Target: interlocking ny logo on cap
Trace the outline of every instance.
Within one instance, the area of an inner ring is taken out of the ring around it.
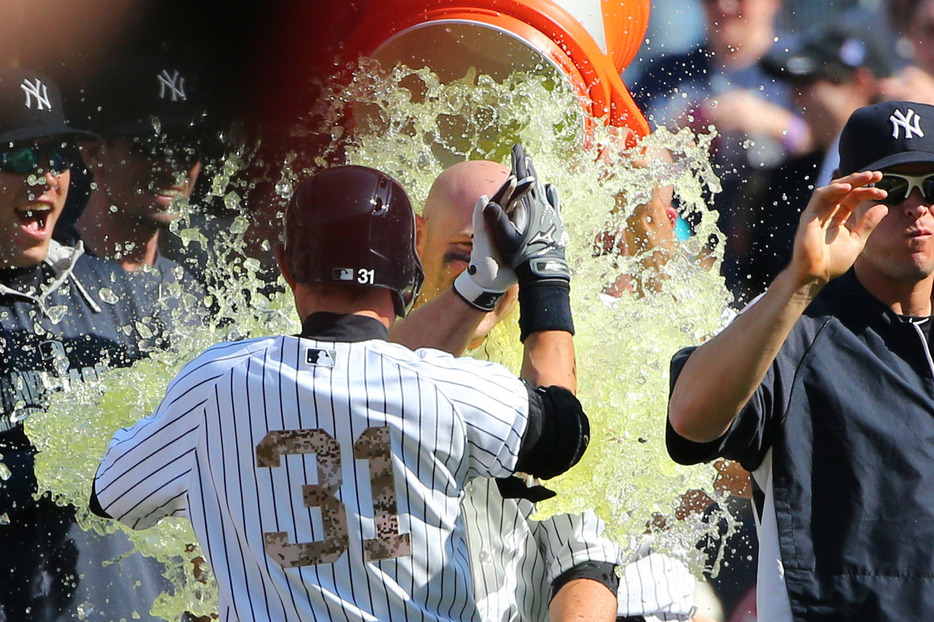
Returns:
[[[889,118],[893,128],[893,138],[898,140],[900,132],[900,128],[904,130],[906,140],[916,136],[923,137],[924,133],[920,126],[921,117],[910,108],[905,115],[901,110],[896,110]]]
[[[48,96],[48,87],[37,78],[36,78],[33,84],[28,78],[24,78],[23,83],[19,86],[24,92],[26,96],[25,107],[32,109],[34,100],[36,105],[35,108],[40,111],[52,109],[51,103]]]
[[[169,74],[168,70],[163,70],[157,77],[160,84],[160,98],[165,100],[167,93],[170,97],[171,101],[186,100],[187,98],[184,88],[185,84],[185,80],[176,69],[173,74]]]

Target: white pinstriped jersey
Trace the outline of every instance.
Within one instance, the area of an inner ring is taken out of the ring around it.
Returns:
[[[219,581],[221,620],[382,620],[475,620],[478,616],[472,596],[465,538],[459,516],[463,486],[472,475],[503,476],[513,469],[527,421],[528,394],[523,384],[504,368],[491,363],[453,357],[433,350],[412,351],[378,339],[350,342],[280,337],[215,345],[182,370],[154,415],[115,435],[98,473],[95,490],[104,511],[136,529],[151,526],[167,515],[189,518]]]
[[[591,561],[621,564],[619,547],[603,535],[604,524],[592,511],[579,514],[560,514],[541,521],[529,518],[534,512],[534,504],[524,499],[503,499],[493,479],[474,479],[466,485],[463,505],[476,597],[484,622],[547,622],[552,582],[563,573],[584,562]],[[618,616],[653,616],[649,620],[687,620],[693,612],[694,580],[685,565],[667,556],[651,553],[624,566],[618,593]]]
[[[546,622],[552,580],[574,566],[587,561],[599,561],[618,564],[619,549],[602,535],[603,525],[595,515],[589,514],[590,520],[585,520],[579,515],[559,515],[543,521],[529,519],[535,508],[530,501],[519,499],[503,499],[494,479],[476,479],[467,484],[463,507],[476,594],[481,616],[485,622]]]

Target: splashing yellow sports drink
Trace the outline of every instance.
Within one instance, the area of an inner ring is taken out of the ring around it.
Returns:
[[[336,160],[376,167],[399,180],[419,206],[436,176],[451,162],[478,158],[507,162],[512,143],[523,142],[543,177],[559,188],[568,232],[580,397],[592,421],[592,441],[585,459],[567,475],[548,483],[559,495],[541,506],[542,515],[591,508],[607,521],[609,534],[627,550],[642,539],[653,514],[671,515],[681,494],[691,488],[711,489],[712,470],[678,467],[666,457],[664,437],[669,358],[680,347],[698,342],[718,328],[729,297],[716,268],[704,268],[698,260],[711,237],[720,237],[701,195],[717,186],[707,158],[708,143],[685,130],[675,135],[660,129],[632,150],[619,149],[619,136],[595,120],[585,120],[576,94],[548,68],[532,73],[513,73],[501,80],[470,72],[463,79],[444,83],[430,69],[382,68],[373,61],[362,61],[350,82],[332,86],[302,131],[347,138],[343,147],[321,155],[313,166]],[[208,300],[185,299],[183,306],[212,306],[215,314],[203,330],[176,330],[170,337],[171,347],[127,369],[114,370],[97,383],[82,385],[54,396],[52,408],[27,420],[27,433],[40,450],[35,466],[41,489],[51,491],[60,502],[76,505],[82,526],[102,531],[121,529],[116,522],[99,520],[86,510],[93,475],[114,431],[152,413],[168,383],[185,363],[214,342],[298,330],[290,296],[263,294],[268,289],[256,275],[260,263],[245,253],[246,222],[237,212],[243,205],[236,180],[245,156],[236,152],[216,169],[212,192],[231,212],[233,226],[206,239],[186,210],[173,229],[185,241],[201,239],[210,252],[206,268],[212,285]],[[680,244],[665,266],[665,277],[658,291],[647,287],[642,296],[609,297],[603,292],[623,273],[637,279],[657,279],[658,274],[645,274],[640,257],[597,253],[595,242],[602,233],[621,229],[637,204],[647,202],[657,185],[673,185],[683,210],[695,213],[696,235]],[[166,520],[155,529],[130,534],[140,552],[162,559],[177,589],[156,601],[153,613],[173,621],[184,611],[207,615],[216,607],[216,592],[187,522]],[[498,325],[478,353],[518,370],[521,351],[514,317]],[[699,534],[695,523],[683,523],[654,542],[660,548],[686,555]],[[290,182],[312,171],[294,169],[275,173],[283,206],[290,193]],[[674,161],[635,166],[647,148],[670,150]],[[357,125],[348,137],[340,127],[349,109]]]

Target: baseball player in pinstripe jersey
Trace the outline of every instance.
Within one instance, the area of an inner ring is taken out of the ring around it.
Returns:
[[[292,290],[303,325],[301,334],[218,344],[184,367],[154,414],[115,435],[96,477],[90,507],[139,529],[172,515],[190,520],[219,582],[221,620],[477,620],[459,508],[464,484],[473,476],[502,476],[518,470],[550,478],[578,461],[588,441],[588,423],[573,392],[573,345],[567,332],[541,330],[525,339],[526,383],[497,365],[429,350],[414,351],[386,341],[388,327],[411,306],[423,278],[414,243],[414,214],[402,188],[389,177],[366,167],[338,167],[323,171],[298,186],[286,212],[284,242],[276,247],[280,268]],[[564,263],[557,213],[514,226],[498,205],[482,203],[474,210],[478,229],[469,273],[459,284],[459,294],[473,305],[489,304],[516,281],[513,265],[549,280],[551,267]]]
[[[694,579],[682,562],[661,554],[641,552],[622,569],[617,602],[612,597],[616,582],[612,573],[614,565],[621,564],[619,548],[603,536],[603,522],[592,513],[559,515],[543,521],[531,520],[535,505],[529,499],[513,496],[524,492],[510,487],[504,500],[502,486],[492,479],[476,479],[468,483],[464,502],[464,513],[478,605],[485,620],[500,622],[530,620],[560,619],[561,611],[573,615],[582,612],[564,603],[605,601],[620,617],[651,620],[685,620],[693,616]],[[389,337],[413,347],[432,345],[460,354],[469,343],[476,348],[491,328],[511,311],[516,296],[507,296],[477,323],[455,326],[446,325],[451,310],[441,297],[470,260],[472,227],[470,212],[479,195],[494,194],[511,171],[496,162],[472,161],[458,164],[446,170],[433,185],[418,223],[418,249],[427,275],[421,302],[409,318],[394,325]],[[522,153],[515,155],[513,173],[521,177],[528,174],[515,170]]]

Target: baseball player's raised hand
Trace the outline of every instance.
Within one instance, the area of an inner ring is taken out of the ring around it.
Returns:
[[[801,217],[795,241],[792,261],[789,267],[800,282],[816,282],[821,285],[847,271],[862,251],[870,234],[888,212],[886,206],[879,203],[866,203],[867,199],[877,201],[886,197],[885,191],[872,186],[883,176],[878,172],[867,171],[850,174],[816,190]]]
[[[524,196],[531,191],[536,180],[530,176],[522,178],[517,178],[514,169],[494,195],[490,198],[490,202],[494,203],[503,208],[506,213],[510,213],[516,209],[519,202]]]
[[[506,211],[493,204],[483,213],[507,264],[515,270],[519,285],[519,317],[520,339],[525,345],[521,377],[539,386],[560,386],[574,393],[576,386],[573,340],[574,329],[570,301],[570,274],[565,255],[565,235],[556,189],[540,178],[521,144],[516,144],[512,151],[512,176],[517,179],[517,186],[529,185],[528,190],[507,204]]]
[[[520,187],[527,185],[531,187],[508,203],[503,211],[497,204],[483,213],[495,234],[497,244],[509,264],[516,271],[520,285],[533,281],[548,279],[571,280],[565,256],[565,235],[557,191],[551,184],[546,184],[537,174],[530,158],[519,143],[512,148],[512,177],[516,178]]]
[[[494,241],[487,223],[490,219],[489,213],[504,214],[503,205],[511,210],[532,187],[532,180],[519,180],[511,174],[491,199],[482,195],[475,205],[472,218],[473,227],[472,248],[468,268],[456,278],[453,285],[454,291],[470,305],[484,311],[492,311],[503,296],[517,281],[516,273]]]

